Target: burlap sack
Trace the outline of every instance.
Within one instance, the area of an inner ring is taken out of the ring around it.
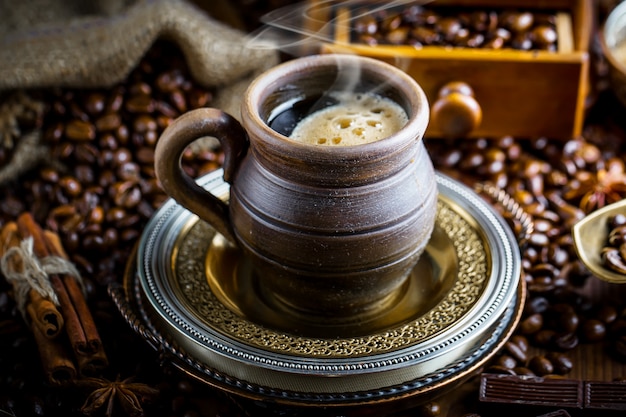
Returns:
[[[70,87],[109,87],[125,79],[133,68],[157,39],[168,39],[180,46],[195,80],[208,87],[216,87],[218,92],[214,104],[237,117],[243,91],[254,76],[277,63],[277,55],[271,51],[246,48],[245,34],[209,16],[203,9],[183,0],[101,0],[93,1],[71,0],[30,0],[24,1],[0,0],[0,102],[8,96],[7,92],[23,89],[55,86]],[[33,158],[27,158],[27,165],[16,150],[16,155],[8,166],[0,167],[0,183],[16,176],[31,164]]]

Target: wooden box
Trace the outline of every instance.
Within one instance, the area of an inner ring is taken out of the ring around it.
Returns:
[[[459,136],[468,137],[496,137],[511,135],[522,138],[544,137],[568,139],[581,134],[588,88],[589,58],[588,49],[593,17],[592,0],[509,0],[505,2],[498,0],[437,0],[422,7],[449,12],[456,10],[529,11],[535,13],[550,13],[554,15],[557,38],[556,47],[551,50],[523,50],[511,48],[496,49],[449,46],[369,45],[354,40],[353,14],[360,13],[362,17],[364,8],[380,6],[383,2],[367,1],[357,5],[353,2],[335,2],[331,8],[328,2],[314,2],[309,9],[311,21],[333,23],[318,29],[333,28],[328,37],[333,40],[323,44],[321,53],[354,53],[383,60],[401,68],[414,77],[425,91],[431,106],[431,121],[427,133],[429,137]],[[473,89],[473,102],[451,100],[459,94],[444,98],[439,97],[448,83],[461,81]]]

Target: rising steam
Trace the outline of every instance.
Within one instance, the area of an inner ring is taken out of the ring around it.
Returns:
[[[362,0],[324,0],[313,3],[306,1],[275,10],[265,15],[261,19],[263,25],[260,29],[250,34],[247,41],[247,47],[255,49],[272,49],[284,52],[294,56],[299,56],[307,54],[321,44],[327,42],[336,42],[333,35],[338,28],[351,34],[354,30],[352,22],[364,16],[363,14],[358,14],[365,4]],[[367,15],[408,5],[424,5],[432,0],[394,0],[392,1],[367,3]],[[336,12],[339,7],[352,10],[351,18],[347,21],[339,20]],[[322,19],[327,16],[327,20]]]
[[[387,11],[401,10],[409,6],[421,6],[433,0],[398,0],[374,2],[365,2],[361,0],[324,0],[316,2],[305,1],[272,11],[261,18],[262,27],[248,36],[246,47],[254,49],[269,49],[282,52],[295,57],[304,56],[319,53],[322,43],[342,44],[335,36],[338,31],[350,35],[347,41],[357,32],[355,22],[368,15],[373,15]],[[336,78],[326,92],[302,114],[297,114],[289,105],[286,111],[282,106],[270,118],[273,128],[288,137],[297,124],[307,116],[321,110],[344,102],[342,98],[358,90],[362,75],[361,69],[353,63],[339,68]],[[385,88],[386,83],[382,82],[374,86],[368,86],[367,94],[376,95]],[[340,10],[349,10],[350,17],[340,16]],[[399,62],[395,65],[401,69],[405,63]]]

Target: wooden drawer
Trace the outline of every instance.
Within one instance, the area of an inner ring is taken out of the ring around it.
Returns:
[[[329,38],[333,40],[322,45],[322,53],[355,53],[383,60],[403,69],[419,82],[429,99],[431,106],[431,122],[426,135],[431,137],[454,136],[459,123],[467,122],[466,112],[476,110],[465,108],[466,104],[439,102],[442,89],[447,83],[461,81],[470,86],[481,115],[479,124],[462,129],[456,135],[471,137],[497,137],[508,134],[523,138],[549,137],[567,139],[581,134],[588,83],[589,61],[588,49],[593,16],[592,0],[552,0],[548,1],[510,0],[504,4],[498,0],[437,0],[423,7],[446,13],[466,11],[495,11],[512,10],[549,13],[556,17],[557,45],[556,50],[522,50],[510,48],[497,49],[441,46],[376,45],[372,46],[355,41],[351,35],[354,31],[352,15],[382,3],[370,0],[347,8],[339,1],[328,8],[328,2],[314,3],[310,10],[312,21],[335,22],[334,29]]]

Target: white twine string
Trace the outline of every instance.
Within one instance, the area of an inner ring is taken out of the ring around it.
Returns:
[[[18,308],[25,318],[30,289],[37,291],[41,296],[50,300],[54,305],[59,306],[59,300],[50,282],[49,275],[54,274],[68,274],[75,278],[84,291],[83,282],[78,271],[72,263],[65,259],[57,256],[48,256],[40,259],[33,253],[33,240],[31,236],[23,240],[19,246],[15,246],[8,249],[0,261],[0,268],[9,283],[13,285],[15,293],[14,297]],[[11,258],[15,262],[10,262]]]

